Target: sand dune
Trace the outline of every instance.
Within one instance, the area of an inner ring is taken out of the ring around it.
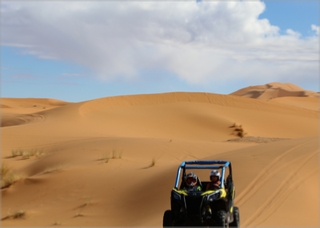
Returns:
[[[69,102],[62,101],[53,99],[46,99],[24,98],[16,98],[18,99],[10,98],[3,98],[0,100],[1,106],[1,125],[2,127],[18,125],[37,121],[42,119],[42,116],[35,113],[45,110],[51,109],[69,104]]]
[[[315,97],[319,98],[319,93],[313,92],[315,91],[310,91],[304,90],[298,86],[295,85],[290,83],[283,83],[273,82],[275,83],[270,83],[263,85],[245,87],[230,94],[232,95],[241,96],[243,97],[254,98],[267,101],[271,99],[282,97]]]
[[[281,97],[270,100],[269,102],[282,104],[287,105],[296,106],[294,107],[299,107],[307,109],[319,111],[320,109],[320,99],[317,97]]]
[[[232,161],[237,192],[236,203],[240,208],[242,227],[272,226],[287,227],[297,226],[304,227],[308,226],[319,227],[318,162],[319,147],[318,132],[319,122],[317,98],[310,92],[295,93],[301,88],[291,84],[272,83],[267,86],[251,89],[246,88],[235,94],[227,95],[204,93],[172,93],[110,97],[76,103],[71,103],[47,99],[1,99],[2,128],[1,143],[2,160],[15,174],[17,181],[10,186],[2,189],[2,226],[48,226],[52,225],[75,226],[162,226],[163,212],[170,207],[170,192],[173,185],[177,167],[184,160],[222,159]],[[241,138],[236,135],[235,126],[241,127],[245,137]],[[279,92],[261,92],[277,87]],[[208,174],[201,174],[202,180],[206,179]],[[23,218],[13,218],[16,214]],[[266,140],[253,140],[262,137]],[[254,97],[259,99],[247,99]]]
[[[38,98],[1,98],[1,107],[4,108],[13,108],[9,111],[13,111],[27,113],[38,111],[44,109],[48,109],[66,105],[71,103],[59,100],[43,98],[44,99]],[[3,110],[1,111],[5,111],[7,110]]]

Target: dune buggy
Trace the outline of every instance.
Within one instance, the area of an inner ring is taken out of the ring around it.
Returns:
[[[231,163],[228,161],[214,160],[208,161],[188,161],[182,162],[178,169],[174,187],[171,192],[171,210],[165,210],[163,218],[163,227],[178,226],[190,226],[229,227],[240,227],[239,207],[234,207],[235,189],[232,177],[232,170]],[[211,181],[200,182],[200,177],[197,172],[198,179],[197,183],[201,186],[202,191],[191,191],[183,190],[184,184],[185,184],[184,179],[186,176],[186,170],[196,169],[199,172],[205,173],[209,176],[209,170],[219,170],[221,174],[220,185],[218,189],[206,191],[206,187]]]

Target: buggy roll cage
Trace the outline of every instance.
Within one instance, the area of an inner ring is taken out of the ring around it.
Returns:
[[[188,169],[221,169],[221,180],[220,187],[225,185],[224,184],[225,174],[225,169],[229,167],[229,174],[228,178],[230,177],[232,180],[232,169],[231,164],[229,161],[215,160],[206,160],[202,161],[197,160],[193,161],[186,161],[182,162],[180,166],[178,168],[175,183],[174,188],[178,189],[178,186],[180,181],[181,171],[183,172],[183,177],[185,177],[187,168]],[[219,165],[221,166],[216,166]]]

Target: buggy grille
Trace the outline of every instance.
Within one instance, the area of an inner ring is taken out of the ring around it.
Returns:
[[[200,211],[201,201],[202,201],[202,197],[195,197],[189,196],[187,197],[186,198],[186,204],[188,216],[190,216],[199,215]]]

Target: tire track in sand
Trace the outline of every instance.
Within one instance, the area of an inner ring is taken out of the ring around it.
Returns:
[[[295,167],[294,171],[291,171],[289,175],[284,179],[282,181],[280,185],[278,185],[276,189],[272,190],[272,194],[268,195],[268,196],[260,206],[251,215],[245,222],[244,225],[248,226],[252,225],[252,221],[256,223],[254,225],[260,224],[264,221],[268,219],[274,212],[275,214],[275,209],[280,207],[285,201],[289,196],[290,190],[295,187],[301,184],[301,180],[305,178],[292,178],[297,175],[298,170],[302,169],[310,160],[315,158],[318,154],[317,150],[306,156],[307,157],[302,156],[295,159],[283,166],[275,172],[272,172],[275,174],[287,167],[292,167],[291,164],[298,161],[299,165]],[[315,172],[313,170],[311,173]],[[305,158],[303,159],[301,157]]]
[[[286,187],[284,191],[280,192],[283,193],[280,195],[279,193],[279,197],[275,198],[275,199],[274,203],[270,205],[271,206],[266,208],[268,209],[264,211],[264,216],[257,220],[255,220],[256,224],[256,225],[260,225],[265,221],[273,214],[277,212],[282,204],[288,199],[292,192],[291,189],[293,189],[297,187],[307,180],[310,176],[319,171],[318,169],[314,169],[306,175],[308,177],[306,178],[305,176],[300,178],[297,178],[297,181],[292,182],[289,186]],[[318,155],[318,150],[317,153]]]
[[[286,151],[282,153],[278,156],[265,167],[259,173],[247,186],[238,196],[239,200],[237,203],[239,207],[245,203],[254,195],[255,195],[258,190],[260,190],[265,183],[272,178],[274,173],[278,172],[278,170],[283,169],[286,164],[281,164],[281,162],[279,166],[278,162],[287,155],[291,153],[295,150],[308,144],[319,140],[315,139],[303,143],[293,147]]]
[[[45,120],[45,117],[43,115],[37,114],[24,114],[26,115],[21,115],[17,117],[22,123],[27,124],[32,123],[41,122]]]

